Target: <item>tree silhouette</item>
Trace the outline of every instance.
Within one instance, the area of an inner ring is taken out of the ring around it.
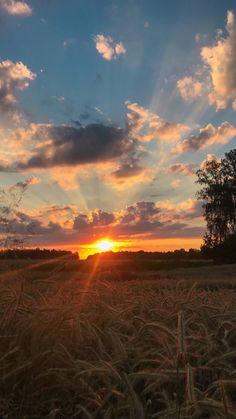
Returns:
[[[25,181],[17,183],[9,187],[4,188],[0,188],[0,246],[5,249],[8,248],[17,247],[24,244],[26,240],[26,236],[15,231],[15,219],[16,213],[19,209],[24,195],[30,185],[31,185],[33,178],[30,178]]]
[[[205,163],[204,167],[196,172],[198,178],[196,182],[202,185],[202,189],[197,193],[197,198],[203,201],[204,214],[207,226],[207,230],[204,237],[205,245],[208,247],[213,247],[223,243],[229,236],[236,234],[236,148],[225,154],[225,157],[221,160],[214,159]]]

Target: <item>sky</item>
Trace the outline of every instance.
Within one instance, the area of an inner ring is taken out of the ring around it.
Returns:
[[[199,248],[205,228],[202,205],[197,199],[196,170],[204,167],[206,161],[223,158],[224,154],[235,147],[236,129],[236,0],[128,0],[31,0],[26,1],[0,0],[0,187],[1,203],[0,234],[3,243],[23,242],[28,246],[64,248],[76,250],[84,257],[94,251],[94,243],[107,237],[117,243],[117,250],[171,250],[179,248]]]

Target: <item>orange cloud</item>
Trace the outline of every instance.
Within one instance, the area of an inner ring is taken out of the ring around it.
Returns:
[[[208,154],[205,160],[201,163],[200,167],[201,169],[205,169],[208,163],[212,161],[219,162],[220,162],[220,159],[216,158],[218,157],[212,154]]]
[[[203,83],[193,79],[192,76],[184,77],[184,78],[177,81],[177,87],[181,96],[185,101],[190,102],[194,101],[194,100],[202,95],[203,90],[204,86]]]
[[[124,209],[110,212],[97,208],[87,212],[81,211],[79,207],[74,205],[52,205],[47,207],[43,207],[33,210],[15,211],[9,219],[8,224],[14,233],[15,238],[22,235],[36,241],[37,245],[62,243],[67,244],[77,243],[92,242],[106,236],[122,241],[126,240],[155,239],[177,237],[199,237],[203,231],[201,224],[201,218],[202,210],[199,202],[190,199],[183,202],[175,203],[170,201],[150,202],[141,201],[128,206]],[[14,186],[21,190],[28,186],[27,182],[21,182]],[[0,232],[4,232],[5,224],[0,221]]]
[[[176,163],[174,164],[169,166],[168,171],[168,173],[172,174],[173,173],[178,173],[183,174],[187,176],[190,176],[195,175],[196,169],[196,165],[191,163],[189,164]]]
[[[171,122],[163,120],[160,116],[143,107],[136,103],[125,102],[128,110],[127,117],[129,129],[132,135],[136,136],[140,141],[144,142],[148,142],[152,140],[169,141],[175,141],[180,139],[183,134],[189,131],[189,127],[184,124],[180,123]]]
[[[199,134],[190,136],[190,138],[186,139],[175,147],[172,154],[180,154],[192,150],[197,151],[197,150],[206,148],[213,145],[222,144],[227,144],[236,134],[236,128],[229,123],[224,121],[219,127],[215,127],[211,124],[209,124],[205,127],[199,130]]]
[[[13,15],[26,16],[30,16],[32,13],[32,9],[25,1],[9,0],[0,0],[0,5],[8,14]]]
[[[115,44],[111,36],[106,36],[102,34],[99,34],[94,37],[94,42],[97,50],[102,56],[105,60],[110,61],[117,58],[118,56],[126,54],[126,50],[123,43],[121,42]]]

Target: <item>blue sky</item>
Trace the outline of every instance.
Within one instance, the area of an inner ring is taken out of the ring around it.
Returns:
[[[32,243],[81,246],[109,234],[118,240],[130,242],[130,247],[141,240],[145,247],[177,247],[181,240],[186,240],[186,246],[199,244],[204,225],[200,206],[195,197],[197,188],[194,173],[207,159],[223,157],[224,153],[235,147],[236,76],[235,65],[236,26],[234,22],[235,1],[157,0],[150,1],[40,0],[28,1],[0,0],[0,109],[1,169],[0,178],[3,189],[19,182],[28,182],[21,204],[21,214],[27,214],[28,220],[23,222],[23,216],[14,214],[14,222],[24,226],[26,236],[28,224],[35,223],[35,234]],[[140,203],[146,203],[145,209]]]

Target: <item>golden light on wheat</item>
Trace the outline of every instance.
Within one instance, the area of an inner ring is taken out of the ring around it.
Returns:
[[[4,403],[0,410],[7,417],[20,417],[19,410],[25,418],[38,417],[78,417],[82,419],[100,417],[131,418],[176,418],[226,417],[235,418],[235,338],[236,334],[235,293],[235,266],[201,267],[175,271],[159,273],[155,281],[139,263],[135,282],[130,275],[130,265],[122,265],[122,276],[117,265],[108,258],[103,262],[101,256],[85,263],[65,259],[48,261],[44,263],[30,264],[26,261],[1,261],[2,274],[0,284],[0,330],[1,338],[0,357],[2,372],[0,391]],[[9,263],[15,275],[14,279],[8,275]],[[30,403],[21,404],[25,393]],[[54,406],[50,403],[53,396]]]

